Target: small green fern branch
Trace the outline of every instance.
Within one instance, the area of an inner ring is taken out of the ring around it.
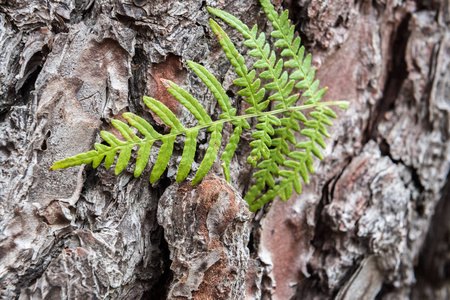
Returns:
[[[184,180],[190,172],[196,151],[198,131],[206,128],[210,133],[209,144],[203,159],[192,181],[193,185],[201,181],[211,168],[218,154],[221,145],[223,125],[230,122],[235,128],[221,156],[225,177],[230,182],[230,162],[236,151],[242,131],[251,129],[247,120],[253,118],[257,120],[256,129],[251,135],[254,140],[249,144],[253,147],[247,162],[260,169],[254,175],[256,181],[244,198],[250,204],[250,210],[254,211],[278,196],[284,201],[290,198],[294,190],[299,194],[302,188],[301,181],[310,182],[308,173],[314,173],[312,154],[322,159],[322,155],[317,146],[326,147],[323,136],[330,137],[324,125],[333,125],[328,117],[335,118],[336,114],[328,107],[336,105],[347,108],[347,101],[320,102],[327,88],[318,91],[319,81],[314,79],[315,69],[311,67],[311,55],[304,56],[304,47],[300,47],[300,39],[294,36],[294,26],[290,26],[286,11],[279,16],[269,0],[260,0],[263,7],[275,29],[271,35],[277,39],[274,46],[283,48],[282,57],[292,57],[287,63],[281,58],[277,59],[275,52],[266,41],[264,33],[258,34],[256,24],[251,30],[237,18],[225,12],[210,8],[208,10],[234,27],[246,38],[244,44],[252,49],[250,55],[259,58],[253,65],[254,69],[249,71],[244,58],[238,51],[225,32],[214,20],[210,20],[210,24],[238,77],[233,83],[242,88],[238,93],[250,106],[242,116],[236,116],[236,109],[231,107],[231,103],[227,95],[215,76],[202,66],[191,61],[187,62],[189,66],[213,93],[223,111],[218,120],[212,121],[197,99],[171,81],[161,80],[168,90],[198,120],[198,126],[185,128],[170,110],[157,100],[150,97],[144,97],[144,103],[172,129],[169,134],[161,135],[145,120],[131,113],[126,113],[122,116],[134,129],[119,120],[111,120],[112,125],[122,134],[123,140],[108,132],[102,131],[101,136],[109,145],[95,144],[96,149],[55,163],[50,169],[58,169],[78,165],[92,163],[95,169],[104,159],[106,169],[111,167],[118,152],[115,173],[119,175],[129,163],[133,148],[138,148],[134,175],[138,178],[147,164],[154,142],[162,143],[150,176],[150,182],[154,183],[162,176],[172,155],[176,136],[184,136],[184,147],[176,178],[178,182]],[[306,99],[304,105],[293,106],[301,97]],[[297,141],[295,137],[301,134],[309,139],[306,141]],[[314,110],[309,113],[310,119],[303,115],[302,110]],[[294,88],[303,89],[303,93],[293,93]],[[289,75],[285,68],[290,68],[294,71]],[[272,102],[274,109],[266,110]],[[255,69],[262,69],[257,77]],[[266,92],[271,90],[272,94],[266,97]],[[294,147],[301,151],[290,151]]]
[[[325,143],[320,133],[328,137],[329,135],[322,123],[333,125],[327,116],[336,117],[333,111],[327,108],[316,108],[317,112],[311,113],[310,116],[315,119],[310,121],[300,112],[291,113],[287,112],[279,119],[281,123],[272,136],[270,155],[264,156],[264,160],[256,166],[262,170],[255,173],[256,183],[245,196],[245,200],[252,206],[258,207],[278,196],[283,200],[289,199],[293,192],[292,186],[298,194],[302,190],[300,175],[305,183],[309,183],[308,171],[314,174],[311,153],[322,160],[322,156],[315,143],[324,148]],[[294,39],[295,29],[288,19],[288,10],[279,15],[269,0],[261,0],[262,5],[269,19],[273,24],[275,29],[271,34],[276,40],[275,47],[283,48],[282,57],[293,57],[285,63],[282,58],[277,60],[275,52],[266,41],[264,33],[259,34],[256,25],[250,30],[247,26],[234,16],[223,11],[210,8],[208,10],[238,30],[246,40],[244,44],[253,49],[248,54],[261,59],[254,63],[253,67],[265,70],[259,74],[260,79],[270,80],[264,85],[265,89],[275,91],[268,99],[276,103],[275,108],[284,108],[292,106],[299,98],[298,94],[291,95],[294,88],[305,89],[301,97],[306,98],[306,104],[318,103],[326,92],[326,87],[318,92],[319,80],[314,80],[315,70],[311,65],[311,57],[309,53],[304,60],[305,48],[301,46],[299,36]],[[297,122],[301,122],[306,127],[317,129],[313,133],[308,129],[302,129],[301,134],[311,139],[311,142],[297,142],[294,134],[301,130]],[[305,153],[295,152],[291,153],[289,144],[296,147],[305,149]],[[248,162],[254,165],[261,157],[249,157]],[[284,67],[297,69],[289,76]],[[268,186],[269,190],[258,199],[262,192]],[[262,128],[269,126],[266,124],[257,124]],[[277,177],[285,177],[277,184]],[[279,165],[291,170],[280,170]],[[296,85],[295,80],[300,80]]]

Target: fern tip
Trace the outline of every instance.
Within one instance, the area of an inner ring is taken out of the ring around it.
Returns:
[[[228,165],[224,162],[221,164],[222,166],[225,178],[228,183],[230,183],[231,178],[230,174],[230,170]]]
[[[349,103],[350,102],[346,101],[340,104],[339,105],[340,108],[346,110],[349,108]]]
[[[201,182],[203,178],[194,178],[191,183],[192,187],[193,186],[200,182],[200,180]]]
[[[171,88],[171,83],[173,83],[169,80],[162,78],[160,78],[160,80],[165,88],[167,89]]]

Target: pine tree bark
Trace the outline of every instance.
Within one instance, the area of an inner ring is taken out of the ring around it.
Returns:
[[[152,186],[148,180],[157,152],[151,155],[150,163],[140,178],[133,178],[133,165],[116,177],[112,170],[83,166],[57,171],[47,170],[57,160],[90,150],[95,142],[100,142],[99,131],[112,129],[110,119],[119,119],[126,110],[143,116],[164,131],[161,121],[144,106],[141,96],[148,95],[163,101],[187,127],[196,123],[194,118],[165,90],[159,79],[167,78],[188,89],[215,119],[219,114],[215,99],[187,66],[186,59],[203,64],[220,80],[238,111],[246,110],[233,85],[233,71],[208,24],[207,5],[232,13],[248,25],[258,24],[268,37],[271,29],[257,0],[213,1],[188,0],[160,1],[70,1],[1,0],[0,7],[0,293],[2,299],[388,299],[445,299],[450,292],[448,273],[450,246],[449,236],[450,102],[450,10],[448,0],[384,1],[277,0],[272,2],[278,9],[287,8],[308,51],[312,52],[321,85],[330,87],[325,100],[350,100],[350,110],[340,113],[329,138],[323,161],[315,161],[316,173],[301,194],[285,203],[277,200],[255,214],[250,212],[241,197],[250,186],[253,170],[246,163],[251,135],[244,135],[231,166],[231,184],[222,179],[222,170],[218,163],[199,186],[174,181],[183,143],[177,143],[166,175]],[[230,27],[227,31],[241,53],[247,52],[238,33]],[[199,162],[207,145],[207,133],[199,134]],[[230,128],[225,128],[224,141],[229,136]]]

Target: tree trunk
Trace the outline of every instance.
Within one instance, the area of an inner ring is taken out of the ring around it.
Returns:
[[[316,174],[311,176],[311,183],[286,203],[277,200],[252,214],[240,196],[250,187],[253,169],[246,164],[250,135],[244,135],[232,164],[231,185],[224,180],[218,162],[201,184],[192,187],[188,181],[177,184],[174,178],[183,144],[177,143],[166,175],[152,186],[148,180],[157,149],[141,178],[133,178],[133,165],[116,177],[113,170],[83,166],[54,171],[47,170],[56,161],[91,149],[94,142],[100,142],[99,130],[111,130],[111,119],[118,119],[128,110],[144,117],[165,130],[156,116],[151,114],[141,100],[145,94],[164,102],[188,127],[196,121],[166,90],[159,80],[164,77],[188,89],[214,118],[218,118],[217,102],[202,82],[188,69],[186,59],[201,63],[216,75],[240,113],[245,109],[233,83],[233,70],[208,24],[207,5],[232,13],[248,25],[256,24],[269,36],[271,28],[257,0],[215,1],[186,0],[62,1],[1,0],[0,5],[0,289],[1,299],[387,299],[446,299],[450,291],[448,272],[450,249],[450,184],[448,178],[450,166],[450,10],[448,0],[384,1],[276,0],[273,5],[290,9],[290,15],[318,70],[321,85],[330,87],[325,100],[350,100],[350,110],[341,113],[331,130],[324,161],[315,161]],[[226,29],[240,52],[247,51],[239,34],[233,28]],[[199,162],[209,139],[205,132],[199,134]]]

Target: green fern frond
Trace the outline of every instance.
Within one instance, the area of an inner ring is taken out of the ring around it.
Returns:
[[[135,130],[119,120],[111,120],[112,125],[120,132],[121,139],[106,131],[102,131],[100,135],[110,146],[95,143],[95,149],[57,162],[50,169],[59,169],[84,164],[92,163],[95,169],[104,160],[106,168],[111,168],[119,151],[114,173],[119,175],[130,162],[132,150],[138,148],[134,176],[139,177],[148,163],[152,147],[156,141],[161,145],[150,176],[150,182],[154,183],[162,176],[173,153],[176,136],[185,135],[183,151],[176,178],[177,182],[184,180],[189,174],[196,154],[197,138],[200,130],[207,129],[210,133],[209,145],[197,171],[193,177],[192,184],[200,182],[211,168],[218,155],[222,140],[222,131],[225,123],[230,123],[234,129],[221,156],[225,177],[230,182],[230,162],[236,150],[243,130],[252,130],[247,119],[256,118],[257,123],[251,136],[254,140],[250,144],[253,148],[246,162],[259,169],[253,176],[256,181],[244,198],[250,204],[250,210],[255,211],[278,196],[284,201],[290,198],[294,191],[301,194],[302,182],[309,183],[309,174],[314,173],[312,156],[323,159],[319,147],[326,148],[323,136],[330,137],[325,126],[332,126],[331,118],[338,117],[328,106],[338,105],[344,108],[349,104],[344,101],[320,103],[327,88],[319,90],[319,81],[314,79],[315,70],[311,65],[311,54],[304,57],[305,49],[300,44],[300,37],[295,37],[294,26],[290,25],[287,10],[279,16],[269,0],[260,0],[264,10],[275,29],[270,35],[276,39],[275,47],[283,48],[279,59],[266,40],[264,32],[259,34],[256,24],[251,30],[237,18],[220,10],[208,8],[211,13],[222,19],[240,32],[245,39],[244,45],[253,49],[248,54],[259,59],[253,65],[253,69],[249,71],[242,56],[225,32],[214,20],[210,20],[211,27],[238,76],[232,83],[242,88],[237,94],[251,106],[245,110],[245,115],[238,116],[221,84],[217,80],[206,68],[192,61],[187,61],[188,65],[206,85],[217,100],[222,110],[218,120],[213,121],[199,102],[188,92],[171,81],[162,79],[164,86],[198,120],[198,126],[185,128],[170,109],[157,100],[150,97],[144,97],[144,102],[170,129],[170,133],[164,135],[157,132],[147,121],[131,113],[126,113],[122,116]],[[293,106],[301,98],[306,99],[303,105]],[[309,114],[310,120],[300,111],[312,110]],[[307,140],[297,140],[297,136],[305,136]],[[303,90],[303,93],[294,93],[294,89]],[[293,69],[290,76],[285,68]],[[271,102],[273,109],[266,110]],[[257,77],[255,69],[261,69]],[[266,98],[266,91],[271,91],[270,95]],[[135,134],[136,130],[141,134],[142,138]],[[290,59],[284,62],[283,57]]]
[[[299,94],[292,95],[293,87],[306,90],[301,96],[306,99],[305,104],[318,104],[326,91],[326,87],[318,92],[319,80],[314,80],[315,68],[311,67],[311,55],[309,54],[304,58],[305,48],[300,45],[300,37],[295,37],[295,28],[288,19],[288,10],[279,15],[269,0],[261,0],[262,7],[275,28],[270,35],[276,39],[275,47],[284,48],[280,55],[291,59],[286,62],[281,58],[277,61],[275,51],[271,50],[265,38],[264,33],[259,34],[256,25],[251,30],[237,18],[232,15],[217,9],[208,8],[209,12],[217,16],[238,30],[246,40],[244,44],[252,49],[248,55],[261,58],[254,63],[253,67],[265,70],[259,74],[260,79],[270,80],[263,87],[274,92],[268,99],[276,102],[275,109],[290,107],[298,100]],[[272,144],[275,148],[270,151],[270,155],[263,157],[266,161],[257,165],[261,170],[255,173],[256,183],[250,190],[244,198],[254,209],[258,209],[265,203],[278,196],[283,200],[289,199],[294,188],[298,194],[302,189],[299,173],[307,184],[309,180],[306,169],[314,174],[311,153],[322,160],[322,155],[315,143],[325,148],[325,143],[320,133],[328,137],[328,132],[323,124],[331,126],[332,124],[328,117],[324,113],[325,108],[319,107],[309,115],[316,120],[309,120],[300,112],[291,113],[287,111],[281,119],[282,124],[276,129]],[[313,133],[307,129],[301,131],[301,135],[311,138],[310,142],[296,142],[295,133],[301,130],[297,122],[301,122],[304,126],[316,129]],[[302,156],[292,156],[289,144],[299,147],[305,151]],[[289,76],[284,67],[293,68],[294,72]],[[267,121],[256,126],[260,128],[269,127]],[[269,189],[259,200],[256,200],[268,185]],[[279,171],[278,165],[284,166],[287,170]],[[280,175],[283,179],[278,183],[274,183]],[[326,109],[331,115],[335,116],[331,109]],[[294,80],[300,80],[297,84]]]

